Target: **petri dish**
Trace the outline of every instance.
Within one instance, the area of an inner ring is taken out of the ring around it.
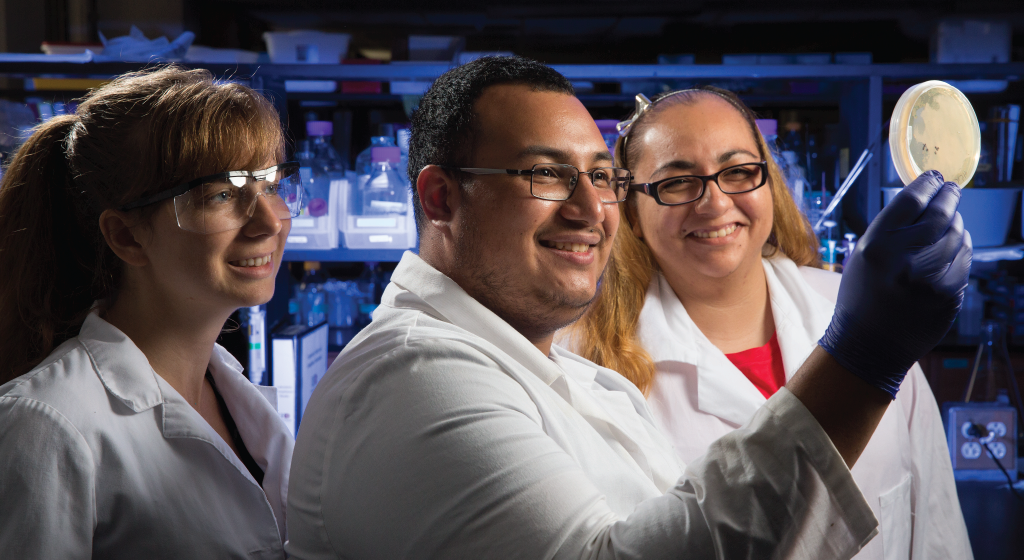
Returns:
[[[906,91],[899,100],[891,117],[889,141],[894,166],[904,185],[909,184],[923,172],[929,170],[938,170],[946,181],[952,181],[963,187],[972,179],[979,161],[981,136],[978,121],[972,106],[965,96],[956,88],[942,81],[933,80],[917,84]]]

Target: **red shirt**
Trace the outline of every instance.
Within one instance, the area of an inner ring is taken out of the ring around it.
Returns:
[[[785,370],[777,337],[774,333],[769,342],[763,346],[731,354],[725,354],[727,358],[743,373],[766,398],[770,398],[776,391],[786,383]]]

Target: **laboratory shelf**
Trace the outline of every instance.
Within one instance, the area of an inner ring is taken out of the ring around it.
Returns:
[[[661,79],[719,79],[740,78],[763,79],[832,79],[843,80],[876,77],[889,80],[934,78],[961,79],[1000,79],[1014,81],[1024,78],[1024,62],[983,64],[935,64],[927,63],[787,65],[716,65],[712,64],[670,65],[551,65],[569,79],[602,82]],[[382,81],[387,80],[433,80],[453,66],[446,62],[418,62],[375,65],[289,64],[233,64],[181,63],[187,66],[210,69],[215,74],[247,79],[322,79]],[[131,62],[6,62],[0,56],[0,75],[12,77],[34,77],[42,75],[112,76],[150,66],[155,63]]]
[[[283,261],[357,262],[398,262],[406,250],[398,249],[357,249],[340,248],[328,250],[285,250]]]
[[[883,103],[906,85],[930,79],[1018,82],[1024,80],[1024,62],[981,64],[898,64],[676,65],[641,64],[637,65],[557,64],[552,67],[574,82],[590,82],[596,87],[592,94],[582,83],[580,99],[590,107],[629,105],[636,90],[651,93],[695,83],[711,83],[737,90],[748,104],[759,106],[839,107],[839,117],[848,135],[851,158],[870,147],[873,156],[849,193],[843,212],[844,221],[853,231],[862,232],[880,209],[881,196],[883,127],[889,116],[883,114]],[[409,101],[402,96],[389,93],[371,94],[287,92],[287,80],[318,80],[394,82],[407,81],[431,82],[454,65],[449,62],[393,62],[388,64],[226,64],[182,63],[189,67],[206,68],[220,78],[245,82],[267,95],[279,112],[283,122],[288,123],[289,101],[336,103],[347,107],[386,106]],[[107,78],[154,65],[146,62],[95,62],[41,61],[35,56],[0,53],[0,77],[15,78],[53,77]],[[402,251],[367,252],[344,250],[288,253],[287,260],[398,261]],[[822,86],[801,91],[791,85],[806,81],[818,81]],[[750,88],[750,83],[759,81],[774,82],[770,88]],[[601,84],[619,84],[607,89]]]

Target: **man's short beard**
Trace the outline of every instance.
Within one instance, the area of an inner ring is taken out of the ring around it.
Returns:
[[[524,286],[516,282],[514,277],[504,273],[509,267],[489,269],[476,256],[485,254],[477,248],[475,225],[464,219],[457,229],[460,233],[454,237],[455,251],[454,270],[467,271],[470,282],[462,287],[475,299],[497,315],[530,341],[540,340],[573,323],[583,315],[596,297],[596,293],[582,298],[574,298],[568,294],[549,289],[540,293],[524,291]],[[473,215],[472,209],[463,207],[463,216]],[[464,206],[468,197],[463,197]]]

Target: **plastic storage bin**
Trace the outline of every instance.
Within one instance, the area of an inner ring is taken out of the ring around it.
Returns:
[[[1005,244],[1021,188],[977,188],[963,189],[959,208],[966,230],[970,232],[974,247],[997,247]],[[884,205],[887,205],[902,188],[883,188]]]
[[[401,157],[400,148],[391,146],[371,147],[373,169],[371,174],[359,175],[346,197],[347,207],[339,209],[338,215],[343,217],[339,227],[343,234],[345,247],[352,249],[406,249],[415,247],[417,238],[411,189],[399,172]]]
[[[321,64],[338,64],[347,53],[351,35],[344,33],[330,33],[300,30],[283,32],[265,32],[263,37],[267,45],[271,62],[277,64],[293,64],[298,63]]]

